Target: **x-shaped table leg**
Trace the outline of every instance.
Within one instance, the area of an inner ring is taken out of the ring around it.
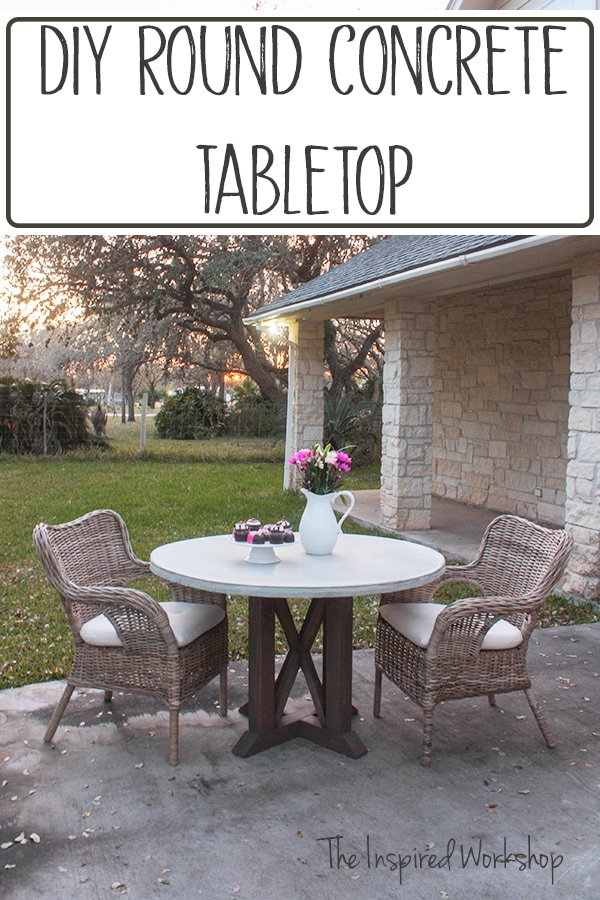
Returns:
[[[322,599],[312,599],[309,609],[298,633],[287,602],[280,599],[274,601],[275,612],[281,624],[290,649],[285,659],[275,684],[275,722],[280,721],[299,669],[303,670],[315,709],[316,713],[322,726],[326,728],[325,713],[325,700],[323,686],[319,678],[310,652],[324,618],[324,607],[326,600]]]
[[[245,757],[296,737],[303,737],[356,759],[368,751],[351,729],[352,714],[356,712],[351,702],[352,678],[352,597],[312,599],[300,632],[296,628],[286,600],[277,598],[249,598],[249,701],[240,711],[249,715],[249,728],[232,750],[238,755]],[[285,708],[299,669],[304,673],[314,706],[299,713],[286,713]],[[278,675],[274,678],[275,614],[280,621],[290,649]],[[319,631],[323,623],[323,680],[319,679],[310,651]]]

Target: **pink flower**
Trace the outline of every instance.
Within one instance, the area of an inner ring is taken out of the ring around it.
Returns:
[[[350,471],[352,458],[342,451],[337,451],[336,456],[336,462],[333,464],[342,471],[346,472]]]
[[[314,457],[314,452],[310,449],[301,449],[294,454],[288,461],[288,465],[297,465],[301,470],[305,470],[310,462]]]

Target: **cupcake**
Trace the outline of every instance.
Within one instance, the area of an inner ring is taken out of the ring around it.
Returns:
[[[248,528],[251,532],[258,531],[261,527],[261,523],[259,519],[254,517],[247,519],[246,524]]]
[[[255,545],[264,544],[267,540],[265,533],[261,530],[252,530],[249,534],[247,539],[249,543]]]
[[[283,519],[275,523],[284,530],[284,543],[293,543],[295,539],[291,523],[287,520]]]
[[[250,530],[246,522],[239,522],[235,524],[233,531],[233,536],[236,542],[243,542],[247,541]]]
[[[279,524],[274,525],[270,526],[269,533],[269,540],[271,544],[280,544],[284,543],[285,539],[285,528]]]

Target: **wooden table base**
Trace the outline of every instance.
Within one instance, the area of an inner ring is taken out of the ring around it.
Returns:
[[[299,632],[285,599],[253,597],[249,599],[249,701],[239,710],[249,717],[249,727],[232,749],[237,756],[246,757],[297,737],[302,737],[352,758],[362,757],[367,751],[363,743],[351,730],[351,720],[356,711],[351,702],[352,680],[352,597],[313,599]],[[300,668],[304,674],[313,704],[286,710],[291,690]],[[275,639],[275,614],[279,620],[289,646],[288,654],[276,679],[274,673]],[[323,677],[319,679],[310,651],[323,623]]]

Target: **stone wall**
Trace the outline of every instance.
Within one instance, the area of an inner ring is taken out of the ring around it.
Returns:
[[[433,443],[433,494],[562,526],[565,506],[572,286],[570,272],[443,298],[438,300]]]
[[[426,529],[430,527],[432,472],[433,401],[435,342],[435,302],[406,299],[390,302],[385,307],[386,341],[383,381],[384,406],[382,420],[381,524],[390,528],[409,530]]]
[[[324,322],[314,322],[298,321],[289,326],[289,340],[293,346],[294,364],[291,388],[292,392],[291,405],[293,412],[289,421],[288,450],[291,455],[300,448],[310,447],[323,440],[325,371],[324,366]],[[299,487],[299,482],[297,469],[290,472],[290,488]]]
[[[564,591],[600,602],[600,253],[576,259],[573,268],[573,303],[571,360],[572,372],[571,383],[567,480],[566,525],[573,535],[575,543]]]

